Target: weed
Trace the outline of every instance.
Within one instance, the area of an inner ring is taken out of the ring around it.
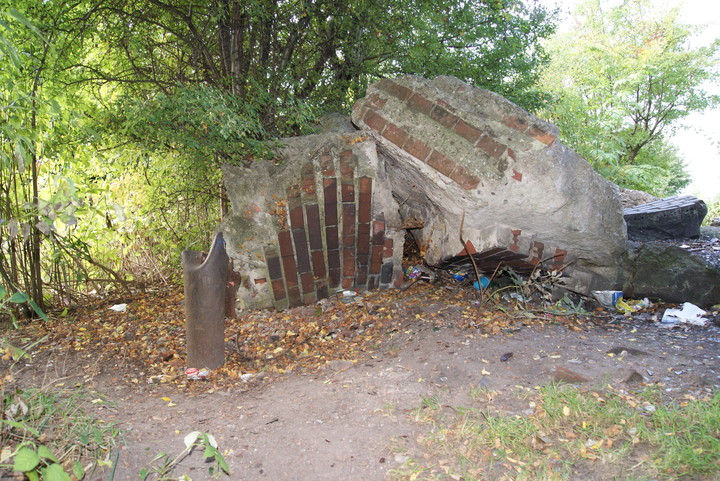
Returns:
[[[189,456],[196,449],[203,449],[203,458],[214,463],[208,467],[208,472],[216,478],[223,474],[230,475],[229,468],[223,456],[218,449],[218,443],[211,434],[194,431],[185,436],[184,440],[185,448],[177,455],[173,458],[167,453],[159,453],[150,461],[149,466],[141,470],[140,475],[140,479],[144,481],[151,479],[158,481],[169,481],[174,479],[191,479],[185,475],[181,475],[176,478],[173,472],[182,460]]]

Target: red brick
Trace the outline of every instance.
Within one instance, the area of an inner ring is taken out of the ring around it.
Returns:
[[[367,266],[363,267],[360,267],[356,275],[355,282],[356,287],[363,288],[366,286],[368,278],[368,270]]]
[[[336,269],[340,269],[341,266],[340,261],[340,252],[338,248],[330,250],[327,251],[328,263],[328,270]]]
[[[401,100],[404,101],[411,97],[414,92],[410,89],[401,85],[399,85],[392,81],[388,79],[383,79],[379,82],[378,87]]]
[[[314,176],[308,176],[310,175],[302,177],[302,189],[306,195],[311,196],[315,196],[316,190],[316,185]]]
[[[383,254],[384,258],[388,258],[392,257],[394,249],[394,243],[393,239],[389,238],[388,238],[384,240],[384,247]]]
[[[456,170],[450,175],[450,178],[463,188],[466,190],[471,190],[477,188],[480,182],[479,178],[469,173],[464,167],[458,166]]]
[[[355,249],[343,249],[342,256],[342,269],[344,277],[354,277],[355,273]]]
[[[298,206],[290,209],[290,225],[294,228],[302,228],[304,225],[304,217],[303,210],[302,206]]]
[[[281,230],[278,234],[278,240],[280,249],[280,253],[282,257],[294,257],[294,252],[292,244],[291,235],[289,231],[285,230]]]
[[[447,128],[453,128],[460,119],[455,115],[445,109],[441,106],[435,105],[428,116],[443,126]]]
[[[350,156],[345,156],[341,153],[340,164],[341,180],[344,181],[354,182],[354,164],[353,166],[354,157]]]
[[[565,262],[567,254],[567,250],[559,249],[560,248],[556,249],[554,258],[552,260],[553,268],[558,269],[562,268]]]
[[[343,181],[341,185],[341,194],[342,202],[355,202],[355,188],[354,183],[350,182]]]
[[[457,256],[465,256],[470,255],[477,254],[477,251],[473,244],[469,239],[465,244],[465,248],[458,253]]]
[[[385,222],[380,220],[376,220],[375,222],[374,220],[372,225],[373,231],[373,236],[380,235],[384,236],[385,226]]]
[[[456,169],[457,165],[454,161],[441,153],[435,150],[434,149],[427,161],[428,165],[447,177],[450,177],[453,171]]]
[[[326,226],[332,226],[337,225],[338,218],[337,205],[337,184],[335,179],[328,179],[323,183],[325,184],[324,191],[324,199],[325,215],[324,222]]]
[[[327,249],[330,250],[337,249],[339,246],[339,237],[338,226],[334,225],[335,226],[326,226],[326,239]]]
[[[529,255],[531,257],[530,264],[536,265],[543,260],[542,259],[544,248],[544,244],[541,242],[535,241],[532,246],[530,250]]]
[[[423,141],[419,140],[412,136],[409,136],[403,147],[405,151],[417,158],[425,162],[432,151],[432,148]]]
[[[519,244],[518,246],[520,236],[522,231],[519,229],[515,230],[511,230],[512,238],[512,243],[508,248],[510,251],[517,252],[519,251]]]
[[[342,235],[345,236],[354,236],[356,231],[355,228],[356,219],[355,214],[355,204],[343,204],[343,213],[342,226],[343,230]]]
[[[306,235],[304,229],[293,229],[292,234],[295,247],[298,271],[302,273],[311,271],[308,245]]]
[[[556,136],[552,134],[546,132],[534,126],[531,126],[526,133],[526,134],[530,136],[536,140],[548,146],[549,146],[556,140]]]
[[[352,289],[355,287],[354,282],[354,277],[344,277],[342,280],[342,288],[345,289]]]
[[[359,206],[358,213],[358,222],[365,223],[369,223],[371,220],[371,194],[367,193],[360,193],[358,202]]]
[[[312,272],[308,272],[301,274],[301,287],[303,294],[308,293],[314,290],[314,278]]]
[[[311,253],[313,268],[313,272],[316,278],[322,278],[326,277],[327,273],[325,262],[325,258],[324,251],[318,250]]]
[[[285,281],[288,288],[298,285],[298,275],[295,261],[295,257],[283,257],[282,260],[284,271]]]
[[[305,213],[307,221],[307,228],[309,236],[310,246],[312,250],[322,249],[322,232],[319,208],[320,207],[316,204],[305,205]]]
[[[381,97],[376,93],[373,93],[368,99],[367,104],[372,107],[374,108],[381,109],[386,105],[387,101],[387,100]]]
[[[274,299],[277,301],[285,299],[286,295],[284,284],[282,279],[277,280],[273,280],[271,283],[273,294]]]
[[[497,142],[487,135],[483,134],[477,141],[476,146],[477,147],[489,155],[493,157],[498,158],[504,153],[507,147],[502,144]]]
[[[507,126],[522,133],[528,128],[528,124],[523,120],[515,116],[509,115],[502,118],[502,123]]]
[[[386,120],[376,113],[372,111],[368,110],[364,116],[363,120],[367,126],[380,133],[384,130],[387,124]]]
[[[369,254],[370,248],[371,239],[370,234],[370,225],[366,223],[358,224],[358,229],[357,248],[358,256],[363,255]]]
[[[474,145],[480,138],[484,133],[480,130],[462,120],[459,120],[454,130],[459,135]]]
[[[288,286],[287,293],[288,291],[289,307],[298,307],[303,305],[302,299],[300,293],[298,285],[291,287]]]
[[[380,274],[382,266],[382,263],[384,247],[383,245],[373,245],[371,250],[370,267],[370,274]]]
[[[409,138],[409,134],[402,129],[392,123],[388,123],[386,128],[382,134],[386,139],[398,146],[402,148],[405,143]]]
[[[372,192],[372,178],[365,176],[364,176],[359,179],[359,192],[362,193],[368,193],[368,194]]]
[[[518,181],[522,181],[523,176],[522,173],[521,173],[514,169],[512,169],[513,175],[512,174],[511,178]]]
[[[408,100],[408,107],[411,111],[423,114],[428,116],[434,105],[433,103],[417,93],[414,93]]]
[[[330,269],[329,272],[329,287],[332,288],[336,288],[340,283],[341,275],[341,271],[338,267],[334,269]]]

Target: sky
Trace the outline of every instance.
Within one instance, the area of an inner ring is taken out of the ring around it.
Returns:
[[[683,123],[683,127],[671,138],[671,142],[679,148],[679,154],[686,164],[686,169],[692,179],[691,184],[680,193],[698,196],[707,203],[720,200],[720,108],[714,110],[691,114]],[[651,0],[660,8],[668,8],[679,6],[682,21],[689,24],[706,26],[702,34],[695,37],[693,41],[697,46],[709,44],[715,36],[720,36],[720,3],[716,0]],[[561,29],[569,27],[570,12],[579,0],[541,0],[543,4],[552,7],[556,6],[562,9]],[[716,82],[706,87],[708,91],[720,95],[720,77]],[[617,4],[617,1],[607,0],[608,5]]]

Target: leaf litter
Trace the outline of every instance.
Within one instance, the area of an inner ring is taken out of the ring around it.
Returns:
[[[296,371],[316,371],[332,361],[341,360],[353,362],[372,355],[390,339],[408,329],[438,329],[450,327],[474,330],[485,336],[512,331],[522,325],[561,324],[578,331],[590,319],[586,316],[546,314],[531,314],[523,308],[504,307],[500,309],[490,304],[480,306],[474,291],[456,286],[416,283],[410,289],[369,292],[350,298],[340,296],[309,305],[281,311],[259,310],[241,313],[236,319],[227,319],[225,329],[225,364],[200,382],[194,382],[185,376],[185,339],[184,298],[181,288],[139,294],[133,299],[122,299],[126,311],[108,309],[109,300],[99,300],[78,309],[66,316],[52,316],[49,322],[32,322],[13,337],[48,338],[35,348],[35,352],[58,351],[74,352],[88,360],[82,374],[92,376],[103,360],[112,360],[118,378],[131,383],[166,383],[192,390],[216,389],[232,383],[279,376]],[[609,318],[596,311],[591,319],[594,324],[603,323]]]

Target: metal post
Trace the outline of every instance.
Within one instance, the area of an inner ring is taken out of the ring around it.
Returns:
[[[188,368],[200,368],[214,369],[224,365],[224,343],[225,301],[229,259],[225,249],[225,244],[222,233],[218,233],[215,237],[209,253],[204,261],[202,253],[198,251],[182,251],[182,260],[185,285],[184,289],[185,295],[187,361]]]

